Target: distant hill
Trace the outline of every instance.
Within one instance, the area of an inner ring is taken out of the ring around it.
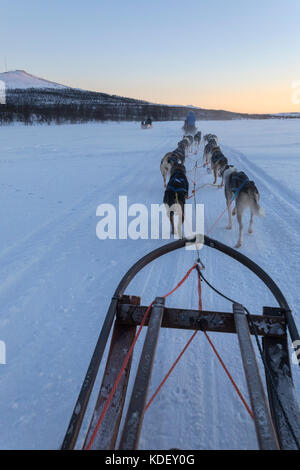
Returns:
[[[38,89],[65,89],[69,87],[62,85],[57,83],[40,78],[30,74],[23,70],[15,70],[17,71],[12,71],[0,73],[0,80],[4,82],[8,90],[15,89],[29,89],[33,88]]]
[[[132,120],[139,121],[149,116],[154,120],[184,120],[189,111],[193,110],[198,120],[217,120],[282,118],[284,115],[267,115],[236,113],[223,110],[211,110],[190,106],[168,105],[152,103],[141,100],[98,92],[87,91],[66,86],[32,75],[23,70],[0,73],[0,80],[6,84],[6,105],[0,105],[0,122],[6,122],[21,121],[26,123],[41,122],[80,122],[114,120]]]

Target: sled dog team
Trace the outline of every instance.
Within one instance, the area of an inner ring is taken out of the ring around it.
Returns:
[[[228,160],[223,153],[219,145],[217,136],[213,134],[208,134],[203,137],[204,143],[203,166],[212,172],[214,177],[213,184],[216,185],[219,176],[221,178],[221,182],[218,187],[225,187],[225,197],[228,210],[228,214],[229,222],[226,228],[232,230],[232,216],[237,216],[239,227],[239,236],[238,241],[235,247],[240,248],[243,242],[243,213],[245,209],[249,207],[250,211],[250,221],[248,229],[248,233],[253,233],[253,228],[254,216],[264,216],[264,211],[259,204],[260,194],[254,182],[249,180],[246,174],[229,164]],[[178,143],[177,148],[172,152],[167,153],[162,159],[160,167],[163,178],[165,191],[163,200],[170,221],[172,234],[177,234],[182,238],[182,225],[184,221],[184,207],[189,191],[189,183],[186,175],[185,160],[193,151],[196,155],[199,150],[202,136],[201,132],[197,132],[194,136],[190,135],[184,136],[182,140]],[[178,218],[177,232],[174,225],[174,220],[175,214]],[[235,201],[235,206],[232,211],[232,205]]]

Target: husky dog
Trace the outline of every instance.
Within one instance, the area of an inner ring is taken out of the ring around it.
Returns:
[[[188,152],[192,150],[193,145],[194,141],[194,137],[191,135],[186,135],[182,138],[184,139],[187,139],[189,143]]]
[[[216,135],[212,134],[206,134],[203,138],[203,140],[207,143],[208,143],[212,140],[215,140],[217,144],[218,142],[218,137]]]
[[[219,148],[217,143],[215,140],[211,140],[210,142],[205,145],[203,157],[204,166],[209,166],[211,161],[212,153],[214,150]]]
[[[175,151],[167,153],[163,158],[161,161],[160,168],[161,173],[163,177],[164,183],[164,187],[166,190],[167,184],[167,176],[171,173],[171,169],[173,165],[182,164],[184,164],[185,160],[185,154],[184,149],[177,148]]]
[[[198,153],[201,140],[202,135],[201,131],[199,131],[195,134],[194,138],[195,148],[195,154],[197,154]]]
[[[168,152],[163,158],[161,161],[160,168],[161,173],[163,178],[164,183],[164,187],[166,190],[167,182],[167,176],[169,173],[171,169],[172,164],[170,159],[172,155],[172,152]]]
[[[192,146],[194,142],[194,138],[193,135],[188,135],[185,137],[189,140],[190,146]]]
[[[171,174],[170,179],[165,192],[163,201],[165,205],[168,216],[170,220],[172,234],[176,234],[174,223],[174,215],[178,215],[178,219],[177,232],[179,237],[182,238],[182,225],[184,221],[184,212],[185,202],[188,195],[189,188],[189,184],[186,175],[186,170],[184,165],[180,164],[175,164],[171,169]]]
[[[180,147],[179,147],[171,153],[175,157],[176,157],[178,163],[180,164],[184,164],[186,159],[185,152],[184,148]]]
[[[178,144],[178,147],[183,147],[185,151],[185,156],[187,155],[190,144],[190,143],[189,139],[188,139],[184,137]]]
[[[264,210],[259,204],[260,194],[254,182],[249,180],[249,179],[245,173],[237,170],[234,166],[227,165],[223,171],[223,175],[225,186],[225,196],[228,209],[229,223],[226,228],[230,230],[232,229],[232,216],[238,215],[237,216],[239,227],[239,238],[235,248],[241,248],[243,240],[243,228],[242,219],[244,210],[249,206],[251,214],[248,233],[253,233],[253,229],[254,215],[263,217],[265,214]],[[235,207],[232,212],[232,203],[235,199],[236,203]]]
[[[218,176],[222,176],[222,181],[220,186],[218,187],[223,187],[224,183],[223,177],[222,174],[223,169],[228,165],[228,161],[226,157],[224,155],[219,147],[217,147],[212,151],[210,163],[211,163],[211,171],[213,171],[214,175],[214,180],[213,184],[216,184]]]

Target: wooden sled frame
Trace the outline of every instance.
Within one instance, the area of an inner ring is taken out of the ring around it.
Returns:
[[[152,307],[147,327],[147,332],[119,445],[119,450],[137,450],[145,409],[147,394],[160,328],[171,328],[220,332],[238,334],[239,341],[258,441],[260,449],[269,450],[279,449],[290,450],[299,448],[300,436],[300,411],[295,397],[288,346],[288,329],[292,341],[299,341],[299,335],[290,309],[281,291],[271,278],[256,264],[244,255],[221,243],[204,236],[204,245],[217,250],[235,259],[252,271],[266,284],[279,304],[278,308],[264,306],[263,315],[251,315],[251,326],[241,305],[233,304],[233,312],[218,312],[180,309],[167,309],[164,298],[157,298]],[[109,336],[113,326],[113,331],[109,353],[96,405],[86,438],[84,448],[90,439],[109,393],[113,386],[120,367],[134,339],[137,326],[141,323],[146,307],[140,306],[140,297],[127,297],[124,293],[132,279],[148,264],[163,255],[184,247],[192,240],[183,239],[171,243],[153,251],[137,262],[124,276],[115,292],[108,311],[64,440],[61,449],[74,449],[76,442]],[[130,370],[130,360],[91,448],[101,450],[115,449],[125,400]],[[265,362],[268,368],[266,375],[268,399],[265,395],[252,343],[250,338],[254,333],[262,337]]]

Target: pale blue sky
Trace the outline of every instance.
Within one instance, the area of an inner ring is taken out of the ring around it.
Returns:
[[[72,0],[16,0],[6,1],[0,0],[1,14],[0,43],[0,72],[4,71],[6,55],[9,69],[24,69],[29,73],[72,86],[173,104],[192,104],[205,107],[262,112],[299,111],[291,102],[291,83],[300,79],[300,64],[299,60],[300,44],[300,0],[189,0],[185,2],[176,0],[88,0],[84,1]]]

